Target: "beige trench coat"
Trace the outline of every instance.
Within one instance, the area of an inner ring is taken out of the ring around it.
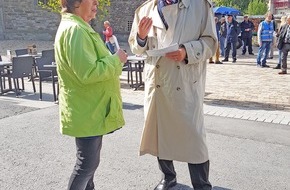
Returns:
[[[163,12],[165,19],[170,27],[167,31],[158,13],[156,4],[157,0],[148,0],[136,10],[131,32],[129,38],[130,48],[134,54],[146,54],[146,50],[158,49],[176,43],[185,47],[188,58],[188,65],[183,62],[175,62],[164,57],[148,57],[144,68],[145,78],[145,99],[144,103],[145,123],[141,140],[140,155],[148,153],[166,160],[174,160],[191,163],[201,163],[205,162],[209,159],[204,126],[203,104],[205,88],[206,68],[206,60],[213,56],[217,46],[216,32],[210,0],[182,0],[178,3],[173,5],[164,7]],[[138,46],[137,39],[138,22],[145,16],[150,16],[153,20],[153,26],[149,32],[147,41],[145,47]]]

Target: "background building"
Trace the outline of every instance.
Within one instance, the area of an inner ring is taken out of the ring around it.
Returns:
[[[290,14],[290,0],[270,0],[269,3],[269,10],[275,14],[282,15],[286,14]]]
[[[60,14],[51,12],[38,6],[39,1],[45,2],[45,0],[0,0],[0,40],[7,40],[11,39],[16,40],[53,40],[58,26],[60,21]],[[135,9],[145,1],[127,0],[111,0],[111,5],[109,8],[109,15],[104,19],[110,21],[116,35],[120,41],[127,40],[132,24]],[[103,21],[96,20],[94,26],[95,30],[101,32],[103,29]]]

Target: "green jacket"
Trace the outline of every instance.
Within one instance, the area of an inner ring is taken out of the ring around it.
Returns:
[[[64,13],[55,38],[55,55],[59,80],[59,99],[60,121],[60,126],[62,134],[64,134],[75,137],[84,137],[104,135],[122,127],[125,123],[123,118],[122,105],[119,76],[122,72],[122,63],[117,55],[112,55],[106,47],[101,38],[90,26],[79,17],[73,14]]]

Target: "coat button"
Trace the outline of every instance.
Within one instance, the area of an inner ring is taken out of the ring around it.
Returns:
[[[156,68],[159,69],[161,67],[158,65],[156,65]]]
[[[177,91],[180,91],[182,89],[179,87],[177,87]]]
[[[180,69],[180,66],[177,66],[177,69]]]
[[[160,88],[160,85],[156,85],[156,88]]]
[[[155,45],[152,45],[152,48],[155,49]]]
[[[200,56],[200,53],[198,51],[197,56]]]

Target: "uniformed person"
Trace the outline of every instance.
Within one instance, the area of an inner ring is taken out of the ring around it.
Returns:
[[[209,160],[204,123],[203,104],[205,88],[206,70],[207,59],[214,55],[218,44],[213,14],[210,0],[201,0],[197,1],[187,0],[148,0],[136,10],[131,32],[128,40],[133,54],[146,54],[147,50],[155,50],[167,47],[176,43],[179,45],[179,49],[161,56],[148,56],[144,70],[146,79],[145,82],[145,103],[144,107],[145,117],[145,122],[142,137],[140,151],[140,155],[149,154],[157,157],[160,168],[164,176],[155,188],[155,190],[165,190],[176,184],[176,174],[173,164],[173,160],[184,162],[188,163],[192,184],[195,189],[202,190],[210,190],[212,187],[209,181]]]
[[[227,32],[226,41],[225,56],[224,60],[221,61],[225,62],[229,61],[229,55],[231,48],[232,50],[232,62],[235,63],[237,59],[236,57],[237,53],[236,44],[238,41],[238,35],[239,35],[241,30],[240,29],[239,23],[233,19],[233,15],[227,15]]]

